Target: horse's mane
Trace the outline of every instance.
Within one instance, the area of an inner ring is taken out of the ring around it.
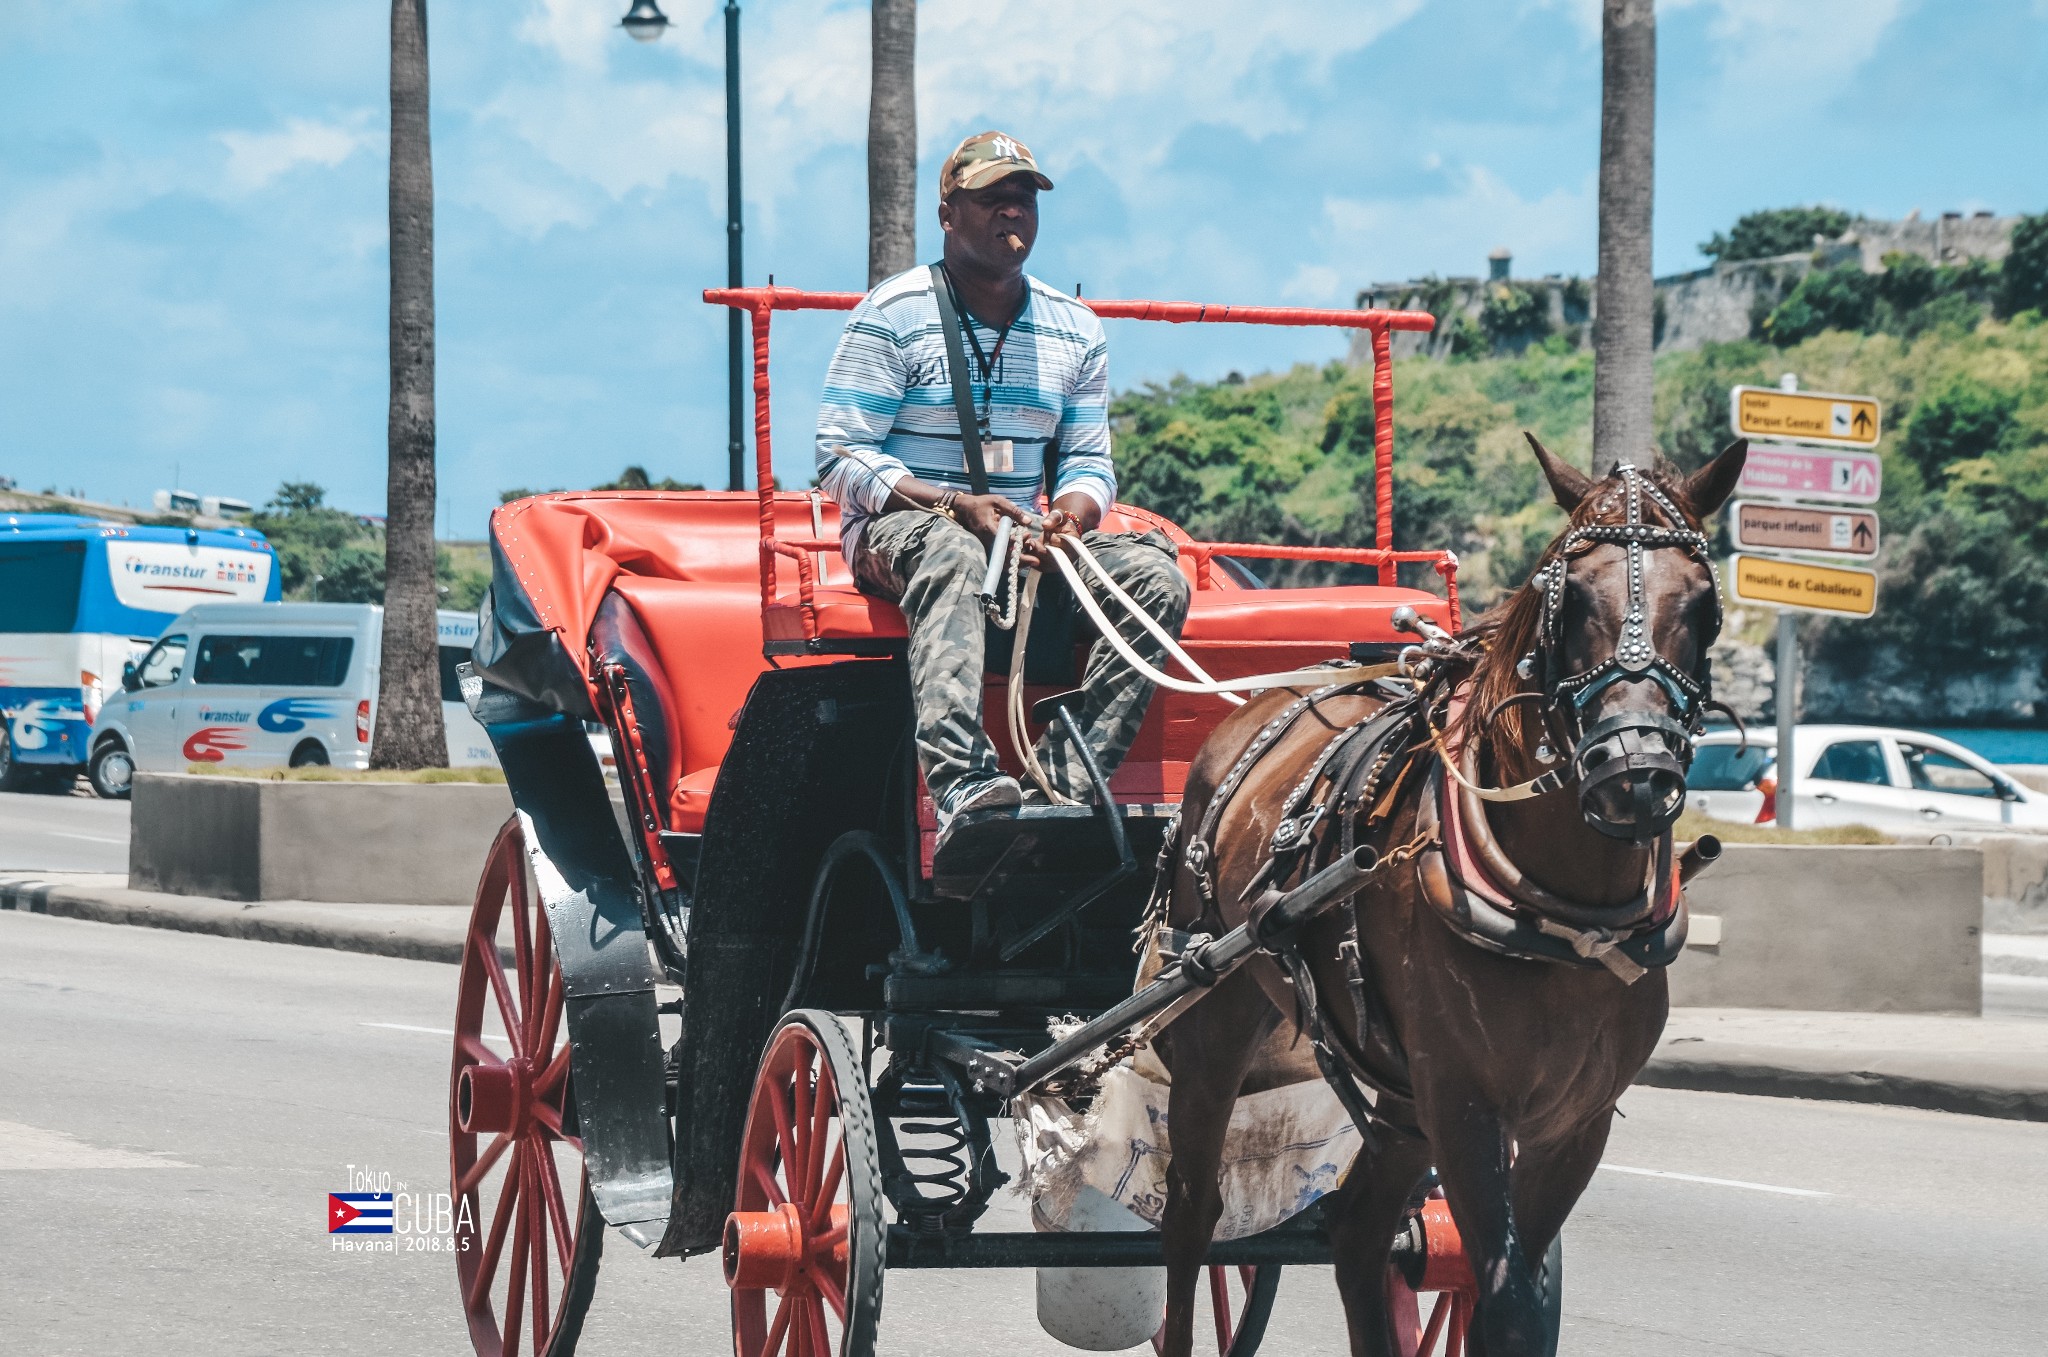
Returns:
[[[1525,581],[1462,637],[1478,644],[1484,653],[1470,670],[1466,705],[1453,730],[1456,745],[1481,739],[1506,778],[1518,780],[1534,774],[1527,753],[1527,702],[1507,708],[1489,726],[1488,715],[1524,688],[1515,668],[1520,658],[1538,647],[1544,596]],[[1547,545],[1530,571],[1532,575],[1557,557],[1561,543],[1572,530],[1589,525],[1626,522],[1626,509],[1619,476],[1611,473],[1588,491],[1561,532]],[[1680,510],[1685,522],[1668,526],[1700,529],[1699,516],[1686,494],[1682,473],[1661,458],[1643,473]],[[1662,524],[1666,517],[1651,498],[1644,497],[1645,520]]]

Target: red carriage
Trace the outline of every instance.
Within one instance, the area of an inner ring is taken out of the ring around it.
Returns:
[[[464,695],[497,746],[517,809],[486,861],[461,974],[451,1092],[453,1188],[466,1203],[458,1261],[463,1302],[478,1353],[568,1354],[576,1344],[607,1225],[667,1257],[719,1253],[732,1292],[735,1352],[865,1356],[875,1350],[883,1282],[889,1269],[1156,1265],[1158,1236],[976,1231],[1000,1183],[989,1132],[1011,1096],[1061,1067],[1047,1019],[1120,1014],[1131,998],[1131,942],[1190,758],[1228,708],[1212,696],[1161,690],[1104,806],[1033,806],[954,836],[935,860],[934,817],[913,756],[901,615],[854,590],[838,557],[836,508],[817,494],[773,490],[767,340],[776,310],[850,310],[859,296],[766,288],[706,293],[752,317],[758,493],[565,493],[518,501],[493,515],[494,577]],[[1393,551],[1391,331],[1429,329],[1427,314],[1091,301],[1104,318],[1349,327],[1369,332],[1375,361],[1377,544],[1349,550],[1200,542],[1145,509],[1118,505],[1105,527],[1158,528],[1173,539],[1194,589],[1182,643],[1209,673],[1225,679],[1394,652],[1397,608],[1457,629],[1456,561],[1449,553]],[[1389,1278],[1413,1353],[1462,1351],[1471,1280],[1442,1203],[1418,1201]],[[1218,1350],[1243,1356],[1258,1347],[1281,1266],[1328,1260],[1313,1208],[1278,1229],[1213,1246],[1209,1260]],[[1267,590],[1240,562],[1275,557],[1349,563],[1376,570],[1375,585]],[[624,804],[616,806],[584,733],[592,720],[609,730]],[[1415,561],[1438,571],[1447,596],[1399,586],[1395,567]],[[1007,732],[988,722],[1006,760],[1016,760]],[[1002,710],[994,678],[984,710]]]

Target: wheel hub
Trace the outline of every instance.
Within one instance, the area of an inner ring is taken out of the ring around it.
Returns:
[[[530,1063],[522,1057],[501,1065],[475,1064],[465,1067],[457,1078],[456,1109],[458,1126],[463,1132],[483,1134],[509,1132],[518,1138],[526,1135],[534,1123]]]
[[[831,1230],[814,1236],[805,1229],[803,1208],[791,1202],[764,1211],[734,1211],[728,1215],[722,1242],[723,1269],[729,1289],[741,1291],[773,1290],[779,1295],[815,1295],[814,1269],[844,1268],[848,1254],[846,1244],[847,1207],[840,1203],[831,1208]]]

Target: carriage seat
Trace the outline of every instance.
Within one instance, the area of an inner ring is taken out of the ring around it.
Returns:
[[[738,582],[723,584],[620,575],[599,607],[590,637],[600,665],[614,661],[623,667],[650,779],[657,798],[666,802],[670,830],[700,833],[719,765],[731,741],[731,722],[766,663],[760,655],[761,612],[757,585]],[[633,773],[621,750],[621,776]]]

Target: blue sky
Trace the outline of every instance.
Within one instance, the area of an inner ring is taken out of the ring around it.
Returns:
[[[138,504],[168,484],[262,501],[282,479],[317,479],[344,508],[382,509],[386,395],[385,163],[388,5],[379,0],[7,0],[0,8],[0,475]],[[1596,0],[925,0],[920,12],[920,183],[962,134],[998,125],[1030,142],[1055,180],[1033,273],[1089,294],[1342,305],[1372,280],[1480,271],[1489,248],[1510,246],[1518,274],[1593,271],[1599,62]],[[724,321],[698,298],[724,276],[722,82],[716,0],[673,0],[669,37],[641,47],[614,28],[626,0],[430,0],[438,225],[439,440],[444,519],[455,536],[476,536],[501,487],[590,484],[636,461],[657,475],[723,480]],[[1661,6],[1656,268],[1695,267],[1698,242],[1750,209],[1819,200],[1876,215],[2048,208],[2040,133],[2048,123],[2048,0],[1667,0]],[[745,0],[749,281],[857,289],[865,278],[866,5],[845,0]],[[1116,385],[1330,359],[1344,350],[1336,331],[1196,330],[1119,323],[1110,332]],[[807,481],[813,393],[838,322],[816,315],[777,322],[777,464],[786,482]],[[928,201],[920,248],[938,248]]]

